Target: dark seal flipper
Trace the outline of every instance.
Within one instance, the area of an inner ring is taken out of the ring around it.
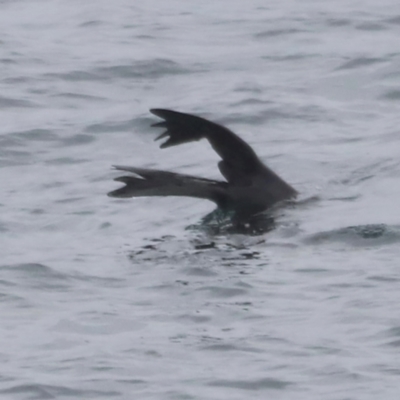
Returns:
[[[112,197],[123,198],[149,196],[182,196],[206,199],[215,202],[218,206],[223,206],[227,193],[227,184],[224,182],[200,178],[188,175],[180,174],[164,171],[140,168],[120,166],[113,166],[116,170],[128,172],[135,175],[119,176],[114,181],[125,183],[124,187],[118,189],[108,193],[108,196]]]
[[[165,148],[181,144],[206,138],[214,149],[226,164],[233,165],[238,169],[242,169],[250,172],[259,166],[260,161],[254,151],[247,143],[234,133],[223,126],[200,117],[188,114],[165,109],[150,109],[151,112],[165,121],[151,125],[154,127],[165,127],[167,130],[155,139],[169,138],[160,147]]]

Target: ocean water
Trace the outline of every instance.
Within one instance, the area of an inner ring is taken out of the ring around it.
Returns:
[[[0,399],[148,399],[223,400],[262,399],[347,400],[398,399],[400,392],[400,184],[400,4],[394,0],[372,1],[212,1],[131,1],[1,0],[0,5],[0,257]],[[149,125],[157,120],[147,110],[156,106],[198,114],[226,125],[251,144],[262,159],[301,193],[297,203],[276,211],[276,229],[263,235],[213,234],[191,227],[214,207],[206,201],[181,198],[110,199],[105,193],[118,187],[111,165],[118,164],[171,170],[218,179],[217,158],[205,141],[161,150],[153,140],[157,134]]]

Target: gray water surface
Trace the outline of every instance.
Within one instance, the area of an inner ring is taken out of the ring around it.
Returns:
[[[188,2],[183,0],[134,2],[126,0],[86,2],[38,0],[4,1],[0,1],[0,256],[0,394],[2,399],[216,399],[398,400],[400,391],[400,217],[399,208],[400,188],[400,6],[397,1],[306,1]],[[105,194],[119,186],[110,165],[119,164],[171,170],[220,180],[216,156],[205,141],[162,150],[153,141],[157,134],[149,125],[156,120],[147,111],[156,106],[198,114],[227,125],[252,145],[262,159],[301,193],[297,203],[276,211],[276,229],[263,235],[211,234],[194,227],[214,206],[206,201],[180,198],[111,200]]]

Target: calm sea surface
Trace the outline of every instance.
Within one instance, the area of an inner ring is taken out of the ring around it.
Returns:
[[[252,399],[323,400],[399,400],[400,388],[400,3],[393,0],[371,1],[210,1],[158,0],[134,1],[0,0],[0,399],[84,399],[247,400]],[[156,121],[147,110],[158,106],[198,114],[227,125],[252,145],[262,159],[301,193],[297,203],[277,211],[275,231],[258,236],[212,234],[193,228],[214,205],[205,201],[181,198],[110,199],[105,194],[118,187],[111,165],[118,164],[170,170],[218,179],[217,158],[206,141],[161,150],[153,140],[157,134],[149,125]]]

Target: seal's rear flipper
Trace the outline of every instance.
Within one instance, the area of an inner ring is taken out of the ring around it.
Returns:
[[[122,198],[148,196],[186,196],[207,199],[212,201],[219,205],[223,205],[227,196],[226,183],[217,181],[164,171],[140,168],[120,166],[114,166],[115,169],[132,173],[133,175],[121,176],[115,179],[115,181],[126,183],[124,187],[118,189],[108,193],[108,196],[113,197]]]
[[[209,141],[213,148],[223,160],[225,164],[247,173],[251,173],[258,168],[261,163],[252,148],[243,140],[230,130],[218,124],[197,116],[165,109],[150,109],[151,112],[165,121],[151,125],[155,127],[165,127],[167,130],[155,139],[169,138],[160,147],[165,148],[205,138]]]

